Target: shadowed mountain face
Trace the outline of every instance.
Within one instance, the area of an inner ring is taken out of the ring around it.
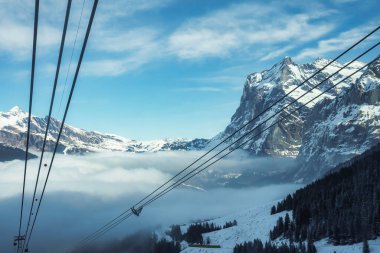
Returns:
[[[21,149],[8,146],[2,143],[0,143],[0,162],[2,162],[14,160],[18,159],[19,160],[24,160],[25,158],[25,151]],[[29,153],[28,158],[31,159],[36,158],[38,157],[34,155]]]
[[[317,104],[311,111],[305,119],[303,133],[303,141],[298,158],[303,165],[295,176],[298,179],[302,178],[310,180],[323,175],[334,166],[362,153],[370,148],[380,142],[380,60],[368,67],[361,77],[346,90],[334,99],[326,99]]]

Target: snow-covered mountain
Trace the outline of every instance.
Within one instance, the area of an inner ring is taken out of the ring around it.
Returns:
[[[360,71],[304,107],[252,140],[253,136],[305,103],[365,65],[360,62],[355,62],[289,107],[268,121],[238,143],[248,142],[242,148],[255,155],[264,156],[282,156],[296,158],[303,166],[294,179],[303,179],[307,173],[307,179],[312,179],[323,174],[324,171],[316,169],[321,167],[330,168],[368,149],[380,140],[380,104],[379,100],[380,88],[379,70],[380,60],[367,69]],[[226,129],[211,140],[210,145],[223,139],[239,128],[294,89],[298,85],[327,64],[330,60],[319,58],[311,64],[297,64],[287,57],[280,62],[274,65],[271,69],[250,74],[246,79],[240,104]],[[245,127],[244,132],[252,130],[259,124],[299,97],[344,65],[334,61],[330,66],[303,85],[261,116],[252,124]],[[242,135],[238,134],[228,142],[231,143]]]
[[[356,80],[345,92],[338,95],[334,100],[330,99],[326,99],[317,104],[311,111],[305,119],[303,133],[303,142],[298,159],[302,162],[302,166],[295,177],[299,179],[309,179],[313,175],[319,177],[326,173],[327,170],[338,164],[348,160],[356,155],[360,154],[380,142],[380,60],[368,67],[361,77]]]
[[[131,140],[118,136],[110,134],[104,134],[92,131],[88,131],[70,126],[66,124],[63,130],[58,151],[68,154],[73,153],[79,153],[103,151],[147,152],[163,151],[168,150],[193,150],[202,149],[208,141],[204,139],[187,140],[187,139],[144,141]],[[16,106],[8,112],[0,112],[0,143],[5,143],[14,147],[24,149],[27,129],[28,114]],[[31,133],[30,144],[33,149],[41,149],[42,147],[47,121],[47,117],[43,118],[32,116],[31,125]],[[47,151],[53,151],[56,138],[58,134],[61,123],[52,117],[47,142]]]
[[[210,174],[207,178],[215,177],[214,183],[218,185],[248,185],[259,180],[270,181],[275,177],[277,181],[292,180],[311,180],[324,174],[328,169],[361,153],[380,141],[380,59],[367,69],[362,70],[318,98],[257,137],[251,137],[294,110],[363,66],[362,62],[354,62],[345,69],[309,93],[261,126],[250,135],[239,141],[238,144],[248,141],[242,148],[255,156],[277,156],[296,159],[301,168],[293,168],[286,173],[265,170],[252,176],[250,171],[230,170],[232,178],[225,178],[226,173],[222,175]],[[286,57],[268,70],[252,73],[246,78],[240,103],[227,128],[210,141],[203,139],[185,140],[187,139],[147,141],[136,141],[114,135],[88,131],[66,125],[60,143],[59,152],[68,153],[80,153],[102,151],[150,152],[168,150],[197,150],[213,146],[259,114],[291,91],[290,95],[259,117],[256,121],[245,128],[244,132],[252,130],[259,124],[299,97],[343,66],[340,62],[333,62],[324,70],[299,88],[293,91],[295,87],[331,61],[320,57],[312,63],[296,64],[290,57]],[[17,107],[13,107],[9,112],[0,113],[0,142],[5,144],[24,149],[27,123],[27,114]],[[37,149],[41,149],[47,119],[32,116],[31,146]],[[52,151],[60,125],[59,121],[52,119],[51,127],[48,137],[47,150]],[[229,143],[242,135],[237,134]]]
[[[271,69],[260,72],[256,72],[248,75],[244,87],[240,105],[231,119],[231,122],[224,131],[214,138],[216,141],[226,137],[247,122],[295,88],[299,84],[328,63],[328,60],[319,58],[313,63],[299,65],[295,63],[288,56],[280,62],[274,65]],[[298,155],[302,142],[302,130],[304,120],[316,103],[326,97],[331,98],[342,92],[348,88],[352,82],[359,78],[361,74],[356,74],[353,79],[350,79],[330,91],[291,116],[253,140],[244,145],[243,149],[249,150],[253,153],[259,155],[275,155],[295,157]],[[316,85],[342,66],[340,63],[335,62],[307,83],[293,92],[270,110],[263,115],[259,117],[255,124],[251,124],[246,127],[245,131],[251,130],[263,121]],[[363,63],[355,62],[350,68],[335,76],[313,91],[305,96],[298,102],[288,107],[285,111],[290,112],[317,95],[353,71],[363,66]],[[257,129],[253,134],[257,133],[287,114],[286,112],[282,112],[262,126]],[[250,138],[249,136],[238,143],[241,143]]]

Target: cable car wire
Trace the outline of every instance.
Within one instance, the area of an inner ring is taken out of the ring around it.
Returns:
[[[74,52],[76,45],[79,32],[80,26],[82,22],[82,19],[84,8],[86,1],[87,0],[83,0],[79,19],[75,37],[73,45],[71,50],[71,54],[67,71],[66,73],[64,85],[61,96],[59,100],[60,101],[57,113],[55,119],[58,119],[60,114],[63,100],[64,94],[65,94],[68,80],[68,78],[71,68]],[[51,160],[51,157],[49,152],[44,159],[47,161]],[[45,166],[47,166],[47,163],[45,163]]]
[[[65,79],[64,87],[63,88],[62,95],[60,99],[59,107],[57,115],[57,119],[60,113],[64,95],[66,89],[68,78],[70,71],[73,58],[74,52],[76,45],[78,35],[80,27],[82,20],[83,13],[86,0],[83,0],[82,9],[81,7],[81,12],[78,24],[74,41],[72,49],[69,63]]]
[[[30,225],[31,218],[35,201],[36,193],[40,175],[41,168],[43,160],[46,144],[51,118],[52,111],[54,102],[57,84],[59,76],[60,69],[62,56],[64,48],[67,28],[68,22],[70,15],[71,6],[72,0],[68,0],[67,3],[65,18],[64,24],[59,53],[55,76],[53,87],[50,104],[49,112],[46,127],[43,143],[42,148],[36,180],[33,194],[31,207],[30,209],[29,216],[25,236],[26,234],[27,236]]]
[[[30,132],[31,118],[33,98],[34,80],[35,68],[36,54],[36,50],[38,31],[38,26],[39,4],[39,0],[35,0],[34,24],[33,41],[32,57],[31,74],[30,83],[29,106],[29,111],[28,117],[26,143],[25,160],[23,180],[22,198],[21,203],[20,219],[19,222],[18,236],[21,236],[21,231],[23,215],[24,203],[25,191],[26,177],[28,158],[29,143],[30,137]],[[19,251],[18,249],[17,252]]]
[[[93,22],[93,21],[98,3],[98,0],[94,0],[94,1],[91,13],[86,32],[79,59],[72,84],[68,100],[66,106],[62,122],[57,138],[54,150],[47,174],[42,191],[37,209],[28,238],[26,242],[26,249],[28,247],[38,215],[43,198],[46,188],[47,183],[50,175],[51,170],[58,147],[59,141],[63,131],[64,125],[67,115],[71,101],[75,88],[81,65],[87,44]]]

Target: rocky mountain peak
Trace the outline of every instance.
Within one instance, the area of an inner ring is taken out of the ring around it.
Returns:
[[[368,66],[368,71],[372,72],[373,73],[375,77],[380,78],[380,58],[377,59],[377,60]]]
[[[282,65],[296,65],[291,58],[292,57],[287,56],[285,57],[284,58],[281,62]]]
[[[23,113],[22,109],[18,106],[15,106],[11,108],[9,112],[13,114],[18,114]]]
[[[326,82],[322,82],[344,65],[324,58],[318,58],[314,62],[299,65],[293,62],[289,56],[283,59],[268,70],[254,73],[248,76],[241,99],[241,103],[232,117],[231,122],[224,131],[215,137],[212,142],[225,138],[234,131],[258,115],[286,94],[292,91],[287,97],[259,117],[256,124],[265,120],[296,99],[299,100],[287,108],[286,112],[281,112],[268,122],[257,128],[255,124],[251,124],[245,127],[245,131],[251,130],[256,133],[268,127],[270,123],[284,117],[285,119],[253,139],[245,142],[242,148],[256,155],[285,156],[295,158],[301,156],[303,160],[309,159],[319,166],[324,166],[323,159],[327,160],[330,154],[328,150],[315,151],[320,147],[324,147],[324,141],[331,139],[331,149],[336,157],[340,155],[346,159],[353,154],[342,148],[332,146],[336,143],[340,143],[341,147],[353,147],[353,142],[358,141],[360,150],[364,150],[374,142],[379,141],[378,131],[380,124],[377,118],[380,111],[379,107],[380,81],[378,77],[380,60],[370,66],[367,70],[361,71],[341,83],[333,89],[309,103],[310,100],[316,97],[324,91],[364,65],[360,62],[354,62],[338,75],[335,75]],[[323,102],[338,97],[345,98],[331,104],[329,109],[324,109]],[[320,69],[331,63],[322,71],[300,87],[297,86]],[[329,167],[335,165],[341,159],[332,159],[330,163],[325,163]],[[321,161],[305,156],[307,155],[324,157]],[[307,104],[302,110],[294,111],[301,104]],[[318,172],[312,171],[308,179],[312,179]],[[307,91],[319,84],[319,86],[303,96]],[[365,133],[360,135],[350,136],[354,133]],[[292,116],[288,117],[287,112],[293,112]],[[306,174],[300,173],[298,177],[302,177]],[[370,134],[367,129],[372,129]],[[338,127],[344,122],[344,126]],[[340,136],[346,136],[343,140]],[[239,140],[238,145],[243,142]],[[345,156],[344,152],[350,155]],[[332,126],[323,128],[322,126]],[[309,169],[305,167],[307,173]]]

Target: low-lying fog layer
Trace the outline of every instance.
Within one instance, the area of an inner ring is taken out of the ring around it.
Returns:
[[[30,245],[30,249],[36,252],[59,252],[61,248],[70,244],[80,239],[130,207],[148,193],[189,164],[203,153],[199,152],[161,152],[157,153],[136,154],[120,153],[90,154],[85,156],[68,156],[58,155],[54,164],[44,200]],[[203,191],[191,189],[179,189],[171,192],[145,209],[139,218],[131,217],[102,239],[120,238],[139,229],[182,223],[192,220],[216,217],[279,199],[301,186],[288,184],[286,185],[274,185],[257,188],[232,189],[224,188],[214,188]],[[10,252],[12,248],[12,237],[17,233],[20,208],[23,168],[23,161],[13,161],[0,164],[0,252]],[[270,161],[261,159],[248,159],[244,153],[239,153],[211,167],[213,171],[245,170],[262,165],[270,169]],[[29,213],[31,195],[33,190],[38,163],[37,159],[29,161],[27,180],[27,192],[25,216]],[[46,168],[43,166],[42,179],[46,174]],[[277,161],[273,160],[271,167],[276,166]],[[199,178],[206,174],[199,174]]]

